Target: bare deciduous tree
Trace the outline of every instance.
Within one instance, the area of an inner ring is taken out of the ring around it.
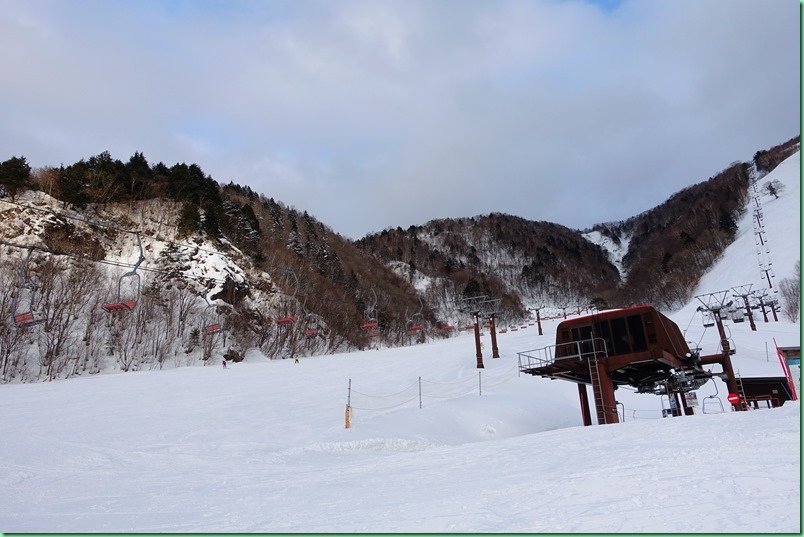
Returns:
[[[779,287],[781,292],[782,304],[782,311],[792,322],[796,322],[800,314],[800,294],[801,290],[800,269],[800,260],[795,263],[795,276],[781,280]]]
[[[98,274],[92,267],[83,265],[73,266],[66,259],[46,258],[39,266],[36,273],[40,283],[41,293],[38,305],[45,319],[39,334],[38,343],[40,351],[40,370],[42,374],[52,378],[64,372],[70,361],[77,361],[79,356],[77,343],[80,333],[79,320],[87,311],[87,307],[94,295],[93,290],[97,288]]]
[[[772,179],[762,185],[761,190],[764,194],[772,195],[774,199],[778,199],[781,193],[783,193],[786,187],[782,182],[776,179]]]
[[[1,318],[0,323],[0,377],[4,381],[8,381],[16,377],[22,364],[25,362],[26,342],[29,330],[35,330],[34,328],[28,329],[16,327],[12,321],[13,311],[12,312],[13,295],[16,291],[17,278],[16,267],[4,262],[0,267],[0,314]]]

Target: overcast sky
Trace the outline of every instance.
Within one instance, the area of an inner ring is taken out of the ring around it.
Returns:
[[[221,183],[236,182],[311,214],[351,239],[389,227],[422,224],[430,219],[502,212],[579,228],[628,217],[659,204],[679,189],[707,178],[734,162],[800,134],[799,4],[798,0],[482,1],[289,1],[57,2],[0,0],[0,160],[23,154],[33,166],[68,164],[107,150],[122,161],[141,150],[151,163],[195,162]]]

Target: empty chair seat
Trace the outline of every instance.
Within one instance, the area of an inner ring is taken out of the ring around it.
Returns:
[[[125,301],[106,303],[102,305],[103,309],[109,312],[116,312],[128,310],[133,310],[137,305],[137,300],[125,300]]]
[[[219,323],[213,323],[208,325],[204,327],[205,333],[210,334],[217,333],[221,331],[221,324]]]
[[[36,325],[44,322],[44,319],[38,319],[34,318],[33,312],[29,311],[18,314],[14,316],[14,320],[15,324],[19,327],[27,327]]]

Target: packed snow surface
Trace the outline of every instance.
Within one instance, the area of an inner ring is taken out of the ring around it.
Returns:
[[[724,383],[715,379],[698,390],[699,405],[694,416],[662,419],[663,398],[619,389],[621,424],[582,427],[576,385],[518,374],[517,352],[552,345],[558,320],[543,321],[541,337],[535,326],[499,335],[500,359],[491,359],[489,335],[484,336],[484,370],[476,369],[473,339],[469,333],[421,345],[271,362],[255,352],[238,364],[109,375],[0,388],[0,532],[724,532],[800,532],[800,403],[787,401],[782,408],[731,413]],[[799,345],[800,324],[784,320],[766,323],[760,317],[756,333],[745,323],[727,325],[737,351],[732,362],[742,376],[781,376],[773,344]],[[788,192],[765,207],[766,224],[782,278],[792,275],[791,262],[800,255],[798,223],[798,154],[793,164],[779,168]],[[740,236],[701,283],[698,293],[713,292],[759,280],[749,218],[740,222]],[[717,352],[718,338],[714,329],[704,329],[694,301],[670,316],[705,353]],[[345,410],[348,396],[354,409],[350,428],[345,428]]]
[[[444,343],[380,351],[267,362],[255,356],[224,371],[220,366],[113,375],[37,384],[4,386],[0,393],[4,416],[0,428],[0,528],[10,532],[746,532],[799,532],[799,404],[789,402],[779,409],[661,419],[657,397],[617,392],[625,407],[625,423],[581,428],[575,385],[517,374],[515,351],[540,338],[530,331],[500,336],[501,359],[486,358],[479,383],[470,335],[461,336]],[[352,428],[343,427],[348,379],[352,378]],[[418,375],[422,377],[422,409],[418,404]]]

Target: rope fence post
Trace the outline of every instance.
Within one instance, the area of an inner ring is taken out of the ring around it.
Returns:
[[[345,428],[348,429],[351,427],[350,419],[351,417],[351,377],[348,381],[348,389],[347,402],[345,412]]]
[[[422,407],[422,395],[421,380],[421,376],[419,376],[418,379],[418,387],[419,405],[420,410]]]

